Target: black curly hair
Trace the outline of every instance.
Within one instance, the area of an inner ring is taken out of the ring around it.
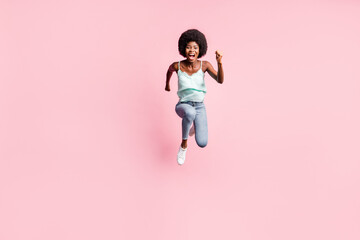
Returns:
[[[186,57],[186,53],[185,50],[188,43],[193,41],[197,43],[199,46],[199,53],[198,58],[200,58],[206,54],[207,50],[207,42],[204,34],[199,31],[196,29],[190,29],[181,34],[178,43],[178,47],[180,55]]]

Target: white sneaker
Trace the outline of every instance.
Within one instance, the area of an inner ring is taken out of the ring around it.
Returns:
[[[185,158],[187,149],[188,148],[184,149],[180,146],[177,156],[177,161],[179,165],[180,165],[184,164],[185,160]]]
[[[193,136],[195,133],[194,125],[191,126],[193,127],[191,127],[189,132],[189,136]]]

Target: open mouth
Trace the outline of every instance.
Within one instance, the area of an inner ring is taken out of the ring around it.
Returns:
[[[194,59],[195,58],[195,54],[190,54],[188,55],[190,59]]]

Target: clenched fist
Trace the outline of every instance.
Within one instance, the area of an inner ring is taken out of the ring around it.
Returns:
[[[218,50],[217,49],[215,53],[216,55],[216,59],[218,63],[221,63],[221,61],[223,54]]]

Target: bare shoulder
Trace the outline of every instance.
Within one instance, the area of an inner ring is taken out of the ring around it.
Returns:
[[[208,66],[208,64],[211,64],[207,61],[205,60],[201,61],[203,62],[203,66]]]
[[[178,62],[174,62],[169,66],[169,70],[172,71],[178,71]]]
[[[212,67],[211,63],[205,60],[203,60],[203,68],[205,71],[209,69],[209,68],[213,68]]]

